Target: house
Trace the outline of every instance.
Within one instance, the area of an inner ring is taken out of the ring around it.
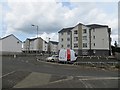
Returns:
[[[72,49],[77,53],[75,54],[82,55],[110,55],[111,49],[111,37],[110,39],[111,29],[106,25],[99,25],[97,24],[85,25],[81,23],[77,24],[76,26],[68,28],[64,28],[58,32],[59,34],[59,51],[62,48],[66,49],[68,48]]]
[[[12,34],[5,37],[1,38],[0,39],[1,46],[0,47],[1,47],[0,52],[21,52],[22,50],[22,41],[20,41],[17,37]]]
[[[48,52],[52,54],[57,54],[58,52],[58,42],[54,41],[49,41]]]
[[[47,52],[47,49],[48,43],[45,41],[40,37],[36,38],[32,38],[32,39],[27,38],[23,43],[23,52],[35,53],[38,52],[36,53],[41,52]]]

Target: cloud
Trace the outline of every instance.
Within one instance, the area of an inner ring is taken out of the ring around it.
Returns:
[[[97,6],[99,4],[97,3],[93,3],[85,2],[87,3],[79,2],[71,2],[65,6],[63,3],[59,2],[59,3],[52,1],[54,2],[40,2],[36,0],[31,0],[26,2],[20,1],[22,0],[17,0],[17,2],[13,0],[15,2],[11,2],[11,0],[7,0],[9,1],[8,3],[9,11],[7,11],[5,21],[6,19],[7,25],[6,35],[7,34],[12,33],[16,33],[20,31],[20,32],[28,34],[36,34],[36,27],[32,27],[31,24],[34,24],[39,26],[39,35],[45,39],[47,37],[45,36],[51,37],[51,40],[57,40],[58,42],[58,33],[56,33],[64,27],[68,27],[76,25],[78,22],[82,22],[84,24],[98,23],[99,24],[105,24],[112,28],[112,34],[114,34],[113,38],[115,39],[117,36],[117,16],[117,12],[114,12],[109,15],[107,12]],[[110,7],[108,2],[107,6],[108,5]],[[71,6],[73,7],[70,7]]]
[[[49,41],[49,37],[51,41],[58,41],[58,34],[54,33],[47,34],[45,31],[42,35],[40,35],[44,40]]]
[[[39,38],[40,37],[44,40],[48,42],[50,37],[50,41],[58,41],[58,34],[54,33],[48,33],[44,32],[44,33],[38,35]],[[37,37],[37,36],[36,34],[35,36],[29,37],[27,38],[32,38],[30,39],[35,38]]]
[[[59,4],[53,3],[43,3],[45,2],[37,3],[21,3],[23,2],[19,3],[15,2],[16,3],[11,3],[10,2],[9,7],[11,7],[11,11],[7,13],[6,17],[6,21],[8,24],[8,31],[11,26],[15,31],[20,30],[27,33],[34,33],[34,31],[32,27],[31,28],[31,24],[34,24],[39,26],[40,33],[41,32],[53,32],[59,30],[63,25],[62,26],[64,19],[64,15],[63,13],[67,12],[67,9],[66,8],[62,8],[62,4],[60,2]]]
[[[116,40],[118,43],[118,35],[112,35],[112,44],[113,46]]]

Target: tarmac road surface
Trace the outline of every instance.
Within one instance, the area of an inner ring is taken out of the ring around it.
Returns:
[[[27,57],[15,57],[17,58],[4,56],[2,58],[2,75],[0,78],[3,82],[2,83],[2,87],[3,89],[16,88],[118,88],[118,78],[119,80],[118,74],[118,70],[108,70],[97,68],[84,67],[71,65],[61,64],[48,62],[42,61],[38,61],[37,62],[36,57],[31,56]]]

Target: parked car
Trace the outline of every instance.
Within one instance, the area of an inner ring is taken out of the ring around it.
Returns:
[[[58,57],[60,56],[57,55],[52,55],[52,56],[47,58],[46,60],[49,61],[58,61]]]

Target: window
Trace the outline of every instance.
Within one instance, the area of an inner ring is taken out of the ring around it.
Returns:
[[[83,36],[83,40],[87,40],[87,36]]]
[[[95,39],[95,36],[93,36],[93,39]]]
[[[19,41],[16,42],[19,43]]]
[[[76,42],[74,45],[74,48],[78,48],[78,44]]]
[[[83,33],[87,33],[87,30],[85,29],[83,29]]]
[[[67,46],[69,49],[70,45],[70,44],[68,44]]]
[[[63,48],[63,45],[61,45],[61,48]]]
[[[63,32],[60,34],[63,35]]]
[[[78,37],[74,37],[74,41],[78,41]]]
[[[61,38],[61,41],[63,41],[63,38]]]
[[[67,41],[70,41],[70,38],[67,38]]]
[[[93,32],[95,32],[95,29],[93,29]]]
[[[77,29],[76,31],[75,29],[74,34],[78,34]]]
[[[83,47],[86,48],[87,47],[87,43],[83,43]]]
[[[95,42],[94,45],[95,47]]]

